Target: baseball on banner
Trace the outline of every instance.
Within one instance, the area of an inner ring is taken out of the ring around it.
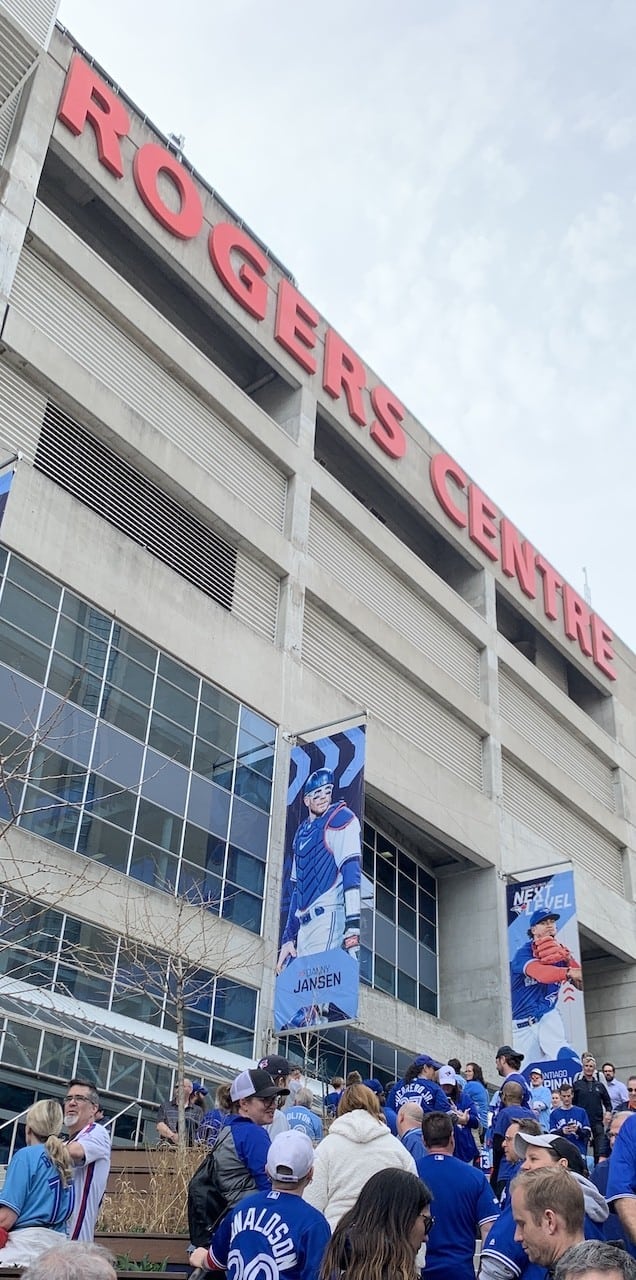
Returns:
[[[275,1030],[314,1027],[347,1021],[357,1017],[359,982],[361,854],[365,749],[365,727],[361,725],[293,748],[291,755],[278,954],[276,963]]]

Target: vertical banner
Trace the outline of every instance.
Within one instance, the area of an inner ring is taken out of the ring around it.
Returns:
[[[361,725],[294,747],[291,753],[274,1014],[276,1031],[323,1026],[356,1018],[358,1009],[359,977],[361,856],[366,728]]]
[[[513,1026],[512,1046],[524,1055],[523,1072],[528,1078],[533,1063],[541,1066],[546,1084],[560,1083],[580,1069],[580,1056],[586,1046],[586,1029],[580,951],[572,869],[507,885],[508,943]]]
[[[14,472],[10,471],[0,474],[0,525],[2,522],[9,492],[13,478]]]

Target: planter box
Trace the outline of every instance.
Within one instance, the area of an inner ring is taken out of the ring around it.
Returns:
[[[120,1234],[113,1233],[103,1234],[97,1233],[95,1237],[95,1243],[100,1244],[116,1256],[126,1255],[133,1261],[138,1262],[147,1255],[152,1262],[162,1262],[167,1259],[167,1273],[174,1275],[180,1272],[186,1277],[190,1271],[187,1257],[188,1237],[184,1235],[173,1236],[169,1235],[146,1233]]]

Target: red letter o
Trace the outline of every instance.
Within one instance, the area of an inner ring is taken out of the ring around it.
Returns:
[[[158,144],[148,142],[136,152],[133,163],[134,180],[143,201],[159,223],[178,238],[185,240],[194,238],[201,229],[203,218],[202,204],[194,181],[175,156]],[[157,181],[160,173],[166,173],[173,183],[179,196],[180,207],[177,212],[167,206],[158,191]]]

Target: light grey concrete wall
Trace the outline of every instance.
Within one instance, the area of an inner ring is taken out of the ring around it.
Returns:
[[[636,964],[626,965],[613,965],[608,961],[592,961],[585,967],[585,1001],[590,1051],[596,1056],[599,1070],[603,1061],[610,1061],[615,1064],[618,1077],[625,1081],[628,1075],[636,1074]]]
[[[510,1018],[507,985],[507,963],[506,940],[500,908],[501,890],[495,868],[468,871],[439,880],[438,912],[440,1015],[447,1022],[485,1040],[503,1042],[509,1035]]]

